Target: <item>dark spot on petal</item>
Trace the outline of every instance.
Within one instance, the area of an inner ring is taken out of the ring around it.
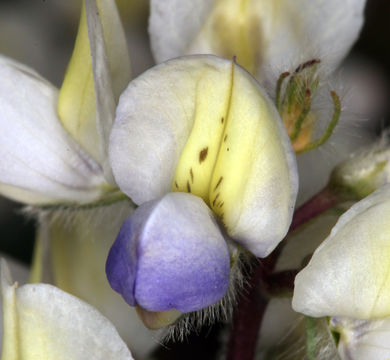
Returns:
[[[222,175],[219,180],[214,189],[215,192],[221,183],[223,179]]]
[[[223,125],[224,121],[224,117],[221,118],[221,122]]]
[[[221,208],[224,204],[224,202],[222,201],[219,206]]]
[[[221,193],[218,193],[213,202],[212,205],[215,206],[216,201],[218,198],[220,194]]]
[[[188,180],[187,183],[187,192],[190,193],[191,192],[191,188]]]
[[[178,190],[179,187],[176,181],[175,182],[175,186]]]
[[[208,147],[207,147],[203,149],[202,149],[199,154],[199,163],[202,163],[206,158],[208,154]]]
[[[231,148],[227,148],[227,151],[231,150],[229,149]]]
[[[228,135],[226,134],[224,138],[224,142],[226,142]]]
[[[194,176],[192,168],[190,168],[190,170],[191,182],[194,183]]]

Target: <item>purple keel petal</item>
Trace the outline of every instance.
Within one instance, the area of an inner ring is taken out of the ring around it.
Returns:
[[[183,312],[195,311],[212,304],[216,302],[224,296],[228,288],[230,260],[227,245],[209,209],[201,199],[192,195],[183,193],[171,193],[158,200],[144,204],[135,211],[131,217],[126,220],[109,254],[106,266],[107,277],[113,289],[119,292],[131,306],[137,304],[148,311],[165,311],[173,308]]]

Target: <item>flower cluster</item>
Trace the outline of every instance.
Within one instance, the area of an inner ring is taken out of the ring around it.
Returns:
[[[115,0],[84,0],[75,47],[60,90],[29,68],[4,56],[0,56],[0,194],[29,205],[25,210],[38,218],[38,234],[31,282],[51,281],[56,286],[40,284],[13,285],[5,261],[1,265],[1,291],[3,299],[3,359],[61,358],[132,359],[131,354],[111,323],[92,306],[112,321],[125,342],[139,355],[136,336],[140,330],[151,344],[151,335],[137,323],[135,312],[149,329],[183,326],[191,315],[208,314],[228,321],[226,304],[238,306],[238,324],[246,318],[244,305],[260,297],[287,295],[292,298],[292,308],[306,316],[306,326],[296,332],[307,340],[300,358],[377,359],[389,355],[390,286],[388,276],[390,243],[387,231],[390,191],[388,183],[388,148],[386,139],[359,152],[335,168],[325,189],[294,212],[299,188],[297,156],[322,146],[332,136],[342,112],[342,102],[336,91],[326,89],[326,81],[356,40],[363,23],[364,0],[332,1],[308,0],[280,1],[206,0],[151,0],[149,27],[151,46],[157,64],[131,81],[131,68],[126,39]],[[324,239],[309,261],[291,250],[292,238],[308,224],[319,230],[322,213],[333,208],[335,220],[322,234],[317,230],[315,244]],[[254,343],[232,357],[253,360],[260,317],[254,315],[247,335]],[[280,258],[291,257],[299,264],[281,271]],[[327,118],[319,111],[318,98],[327,98]],[[246,281],[248,302],[239,291]],[[250,275],[240,273],[243,265]],[[264,259],[254,265],[253,259]]]

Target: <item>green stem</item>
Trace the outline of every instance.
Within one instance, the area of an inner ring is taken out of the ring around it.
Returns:
[[[310,317],[306,317],[306,353],[308,360],[316,360],[316,332],[315,319],[314,319]]]
[[[296,95],[298,91],[301,87],[301,77],[295,74],[290,77],[286,90],[286,94],[285,97],[287,97],[287,113],[290,114],[293,106]]]
[[[304,107],[303,108],[298,118],[295,122],[294,127],[294,131],[292,135],[290,137],[291,142],[294,142],[298,136],[301,130],[302,125],[308,114],[311,108],[311,93],[309,89],[307,89],[305,93]]]

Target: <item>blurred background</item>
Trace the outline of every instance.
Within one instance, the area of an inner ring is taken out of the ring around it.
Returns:
[[[63,79],[66,67],[71,55],[79,21],[80,0],[0,0],[0,53],[15,59],[33,68],[59,88]],[[389,124],[390,116],[390,0],[367,0],[366,21],[359,40],[346,60],[337,76],[336,82],[341,83],[344,89],[344,108],[358,119],[358,126],[373,134],[379,135],[382,129]],[[26,220],[20,213],[20,205],[0,197],[0,254],[5,254],[26,265],[31,263],[35,232],[33,221]],[[127,35],[132,63],[134,77],[153,65],[153,59],[149,48],[147,32],[148,7],[146,0],[117,0],[120,9]],[[197,341],[203,341],[196,337],[191,339],[194,359],[196,357]],[[213,347],[208,349],[210,356],[216,349],[215,341]],[[177,358],[180,358],[181,345],[177,345]],[[158,358],[165,358],[163,354]]]

